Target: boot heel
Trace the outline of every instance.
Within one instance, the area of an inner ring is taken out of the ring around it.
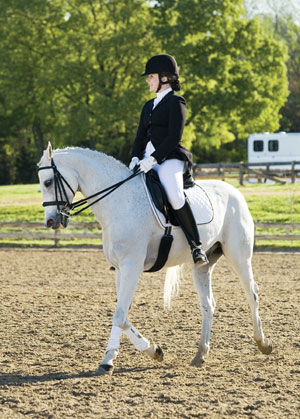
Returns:
[[[197,248],[193,250],[192,253],[194,263],[198,265],[205,265],[209,263],[209,261],[204,251],[199,248]]]

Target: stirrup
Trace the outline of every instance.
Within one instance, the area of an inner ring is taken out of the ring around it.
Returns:
[[[192,252],[193,260],[195,264],[200,265],[205,265],[209,263],[209,261],[206,255],[206,253],[200,248],[198,247],[192,250]]]

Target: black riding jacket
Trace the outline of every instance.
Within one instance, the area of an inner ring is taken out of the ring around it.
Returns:
[[[131,158],[136,157],[142,160],[147,143],[151,141],[156,151],[151,154],[157,161],[160,164],[167,159],[176,159],[186,161],[191,169],[192,163],[192,153],[182,145],[181,140],[186,118],[186,104],[185,100],[182,96],[176,95],[171,91],[160,101],[153,110],[153,105],[154,99],[146,102],[142,110],[139,124],[131,155]]]

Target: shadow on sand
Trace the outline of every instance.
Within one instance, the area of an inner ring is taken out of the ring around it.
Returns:
[[[11,386],[22,386],[28,384],[44,383],[46,382],[68,380],[86,378],[101,377],[96,373],[96,369],[91,371],[86,371],[75,374],[70,374],[62,372],[49,373],[42,375],[23,375],[20,373],[0,374],[0,387]],[[158,366],[152,366],[148,367],[121,368],[119,368],[114,370],[113,375],[132,373],[137,373],[159,368]],[[103,376],[107,378],[107,375]]]

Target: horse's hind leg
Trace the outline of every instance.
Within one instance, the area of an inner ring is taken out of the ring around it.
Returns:
[[[239,278],[246,295],[246,297],[250,307],[252,316],[254,333],[254,339],[256,342],[260,351],[265,354],[270,354],[272,350],[272,346],[268,339],[265,339],[259,314],[259,306],[258,287],[253,278],[253,274],[251,262],[252,254],[252,250],[246,248],[247,244],[243,243],[239,248],[231,249],[230,250],[223,248],[224,254],[229,263],[237,274]]]
[[[195,287],[199,297],[202,319],[201,336],[197,353],[191,364],[195,366],[201,366],[204,361],[204,357],[208,354],[209,350],[209,344],[210,336],[212,325],[215,306],[215,302],[212,291],[211,284],[211,278],[212,274],[215,264],[211,264],[203,266],[194,265],[193,270],[193,278]]]

